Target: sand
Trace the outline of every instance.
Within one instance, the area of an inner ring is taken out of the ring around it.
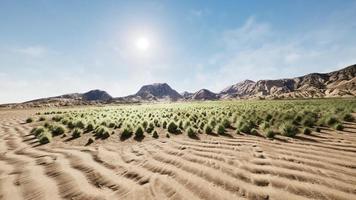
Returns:
[[[182,135],[165,138],[162,133],[160,139],[145,138],[142,142],[130,141],[121,142],[114,137],[107,141],[101,141],[89,146],[82,146],[87,138],[66,142],[62,139],[56,139],[53,143],[39,146],[29,133],[33,125],[23,123],[28,115],[35,112],[34,110],[25,110],[21,111],[0,111],[0,199],[8,200],[27,199],[179,199],[282,199],[339,199],[347,200],[356,199],[356,123],[344,123],[345,131],[337,131],[322,129],[321,133],[313,132],[311,136],[300,135],[294,139],[282,137],[272,140],[256,136],[231,134],[232,137],[201,136],[199,141]]]

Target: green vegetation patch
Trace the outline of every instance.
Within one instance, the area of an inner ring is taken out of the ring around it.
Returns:
[[[146,133],[155,138],[159,138],[157,130],[168,138],[184,132],[187,137],[195,138],[199,134],[216,134],[224,137],[233,132],[255,135],[261,135],[267,138],[273,138],[278,134],[289,137],[294,137],[300,132],[306,135],[311,134],[311,130],[320,131],[320,127],[325,127],[343,131],[343,122],[355,122],[353,115],[356,111],[356,101],[352,99],[320,99],[316,100],[257,100],[245,101],[241,100],[229,101],[200,102],[170,103],[139,105],[128,105],[78,108],[62,110],[48,111],[35,114],[39,116],[36,121],[30,117],[25,122],[39,126],[33,130],[33,134],[37,136],[41,135],[41,141],[51,142],[53,136],[63,135],[68,131],[75,139],[87,133],[92,137],[106,139],[117,133],[120,140],[125,140],[134,136],[134,139],[143,139]]]

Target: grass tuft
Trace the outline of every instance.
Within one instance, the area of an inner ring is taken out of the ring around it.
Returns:
[[[284,136],[291,137],[295,137],[297,135],[298,131],[297,127],[294,125],[290,123],[283,123],[280,127],[281,134]]]

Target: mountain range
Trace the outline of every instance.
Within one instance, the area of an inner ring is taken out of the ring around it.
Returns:
[[[76,93],[33,100],[17,104],[5,104],[1,106],[10,107],[31,107],[54,106],[89,105],[103,104],[126,103],[154,102],[167,101],[191,101],[208,100],[231,99],[252,99],[250,98],[267,99],[296,98],[312,98],[335,97],[356,97],[356,64],[342,69],[328,73],[313,73],[298,77],[272,80],[260,80],[256,82],[250,80],[246,80],[227,87],[218,93],[215,93],[206,89],[202,89],[196,92],[192,93],[186,91],[180,94],[166,83],[156,83],[142,86],[136,94],[123,97],[113,97],[105,91],[99,90],[94,90],[84,93]]]

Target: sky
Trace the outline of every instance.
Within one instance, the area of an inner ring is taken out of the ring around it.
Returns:
[[[308,73],[333,71],[356,63],[356,0],[271,0],[267,1],[253,0],[227,0],[223,1],[209,0],[166,0],[124,1],[64,0],[60,1],[50,0],[0,0],[0,103],[21,102],[38,98],[78,92],[84,92],[94,89],[101,89],[116,97],[129,95],[137,92],[142,85],[161,82],[165,82],[179,92],[187,91],[194,92],[203,88],[218,92],[228,86],[247,79],[252,80],[286,78],[300,76]]]

